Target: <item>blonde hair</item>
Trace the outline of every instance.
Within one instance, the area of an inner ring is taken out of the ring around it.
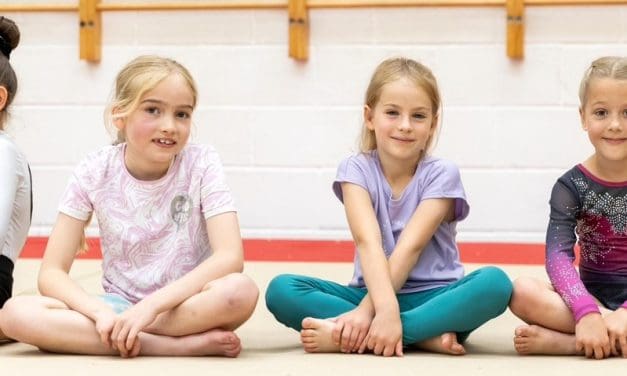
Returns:
[[[579,93],[580,105],[583,109],[587,100],[588,91],[590,84],[593,79],[604,78],[609,78],[621,80],[627,80],[627,57],[607,56],[594,60],[585,72],[580,84]]]
[[[195,109],[197,101],[197,86],[189,71],[182,65],[175,60],[153,55],[143,55],[132,60],[116,75],[114,96],[105,110],[105,123],[109,129],[114,129],[113,121],[127,116],[137,108],[141,99],[145,93],[153,89],[163,80],[173,74],[179,74],[184,78],[193,94],[193,101],[192,105]],[[85,253],[88,249],[85,231],[83,231],[79,246],[78,253]],[[118,130],[115,145],[126,141],[124,133]],[[84,229],[91,223],[91,214],[85,222]]]
[[[372,75],[365,97],[365,104],[372,110],[378,104],[384,85],[404,78],[409,80],[417,87],[425,91],[431,101],[433,117],[440,116],[441,106],[441,98],[436,79],[430,69],[418,62],[408,58],[399,57],[388,59],[379,64]],[[361,152],[368,152],[374,150],[377,146],[374,132],[366,127],[362,125],[359,148]],[[427,142],[425,150],[429,151],[433,143],[433,135]]]
[[[173,74],[179,74],[184,78],[193,94],[193,102],[192,106],[195,107],[197,102],[197,88],[194,80],[188,70],[175,60],[153,55],[144,55],[136,58],[130,62],[120,71],[116,77],[113,98],[105,111],[105,123],[111,129],[115,129],[113,126],[113,121],[127,116],[136,109],[143,95],[147,92],[153,89],[163,80]],[[118,130],[115,144],[125,142],[125,135]]]

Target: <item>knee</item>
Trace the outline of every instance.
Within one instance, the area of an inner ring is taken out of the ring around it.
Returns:
[[[531,312],[530,311],[537,305],[534,301],[534,297],[537,293],[539,288],[538,283],[533,278],[525,277],[520,277],[514,281],[512,297],[509,306],[511,311],[517,316],[524,320]]]
[[[490,266],[482,269],[482,272],[485,283],[485,287],[484,291],[488,293],[493,301],[497,302],[502,308],[501,314],[506,309],[511,299],[513,287],[512,283],[508,275],[500,268]]]
[[[230,308],[236,311],[244,311],[251,314],[253,312],[257,302],[259,294],[258,288],[253,280],[249,277],[240,273],[232,273],[222,278],[221,283],[225,286],[224,293],[225,291],[224,298]]]
[[[28,307],[32,307],[32,302],[30,297],[22,296],[17,296],[8,300],[0,311],[0,327],[4,333],[6,335],[11,338],[16,338],[22,330],[26,329],[32,323],[36,322],[37,318],[32,315],[33,311]]]
[[[275,313],[277,308],[284,305],[286,300],[291,296],[287,292],[294,279],[294,276],[290,274],[283,274],[273,278],[267,287],[265,297],[266,306],[270,312]]]

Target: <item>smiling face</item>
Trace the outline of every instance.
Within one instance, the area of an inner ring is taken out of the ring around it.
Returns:
[[[419,86],[407,79],[402,78],[385,84],[382,88],[379,100],[373,108],[366,106],[364,112],[365,126],[374,133],[377,151],[381,159],[393,162],[409,162],[415,164],[424,153],[436,128],[437,118],[432,108],[432,103],[427,93]]]
[[[627,80],[621,80],[610,78],[595,78],[589,84],[586,97],[586,102],[582,106],[580,113],[582,125],[595,149],[594,164],[600,168],[611,169],[615,167],[624,168],[627,162]]]
[[[143,95],[138,102],[137,107],[126,116],[117,119],[113,122],[118,130],[124,134],[127,143],[125,157],[125,163],[128,170],[134,177],[143,180],[156,180],[165,174],[176,155],[183,149],[189,138],[191,123],[191,117],[194,107],[195,101],[193,92],[185,78],[177,73],[172,73]]]

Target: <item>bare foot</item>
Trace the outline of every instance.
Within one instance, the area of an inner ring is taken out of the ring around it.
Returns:
[[[458,344],[457,338],[455,333],[449,332],[450,333],[445,333],[438,337],[434,337],[430,339],[417,343],[416,347],[422,350],[433,352],[440,353],[455,355],[464,355],[466,352],[465,348],[459,343]]]
[[[305,351],[312,353],[321,353],[340,352],[340,346],[332,341],[332,333],[335,323],[329,320],[311,318],[309,317],[302,320],[301,342]]]
[[[196,356],[208,355],[232,357],[237,357],[241,350],[241,345],[240,340],[234,332],[215,329],[203,333],[181,337],[177,352],[181,355]]]
[[[526,325],[515,328],[514,346],[517,352],[522,355],[535,354],[562,355],[577,355],[576,344],[574,335],[560,332],[534,325]]]

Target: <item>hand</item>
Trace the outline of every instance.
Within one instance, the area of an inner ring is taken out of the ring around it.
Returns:
[[[619,308],[605,316],[604,319],[607,329],[609,337],[609,342],[612,354],[616,356],[622,355],[622,357],[627,358],[627,308],[618,307]]]
[[[132,357],[134,353],[139,351],[139,342],[137,339],[138,334],[155,320],[158,314],[157,310],[145,300],[138,303],[121,314],[117,318],[111,334],[112,346],[117,349],[122,357]]]
[[[599,313],[589,313],[581,318],[575,327],[576,345],[577,351],[582,351],[589,358],[594,357],[597,359],[607,358],[610,354],[610,345],[608,333],[605,322]]]
[[[402,331],[402,327],[400,315],[397,311],[388,313],[377,313],[372,321],[365,343],[368,349],[373,350],[375,355],[392,356],[392,355],[403,356]],[[363,352],[364,348],[363,344],[359,352]]]
[[[372,314],[368,308],[364,308],[361,305],[354,309],[333,319],[335,326],[332,332],[332,338],[335,344],[340,345],[341,351],[345,353],[358,351],[362,345],[370,327],[373,318]]]
[[[115,324],[117,315],[116,313],[109,309],[98,311],[95,315],[95,323],[96,329],[98,333],[103,344],[109,348],[113,348],[112,343],[110,339],[111,333]]]

